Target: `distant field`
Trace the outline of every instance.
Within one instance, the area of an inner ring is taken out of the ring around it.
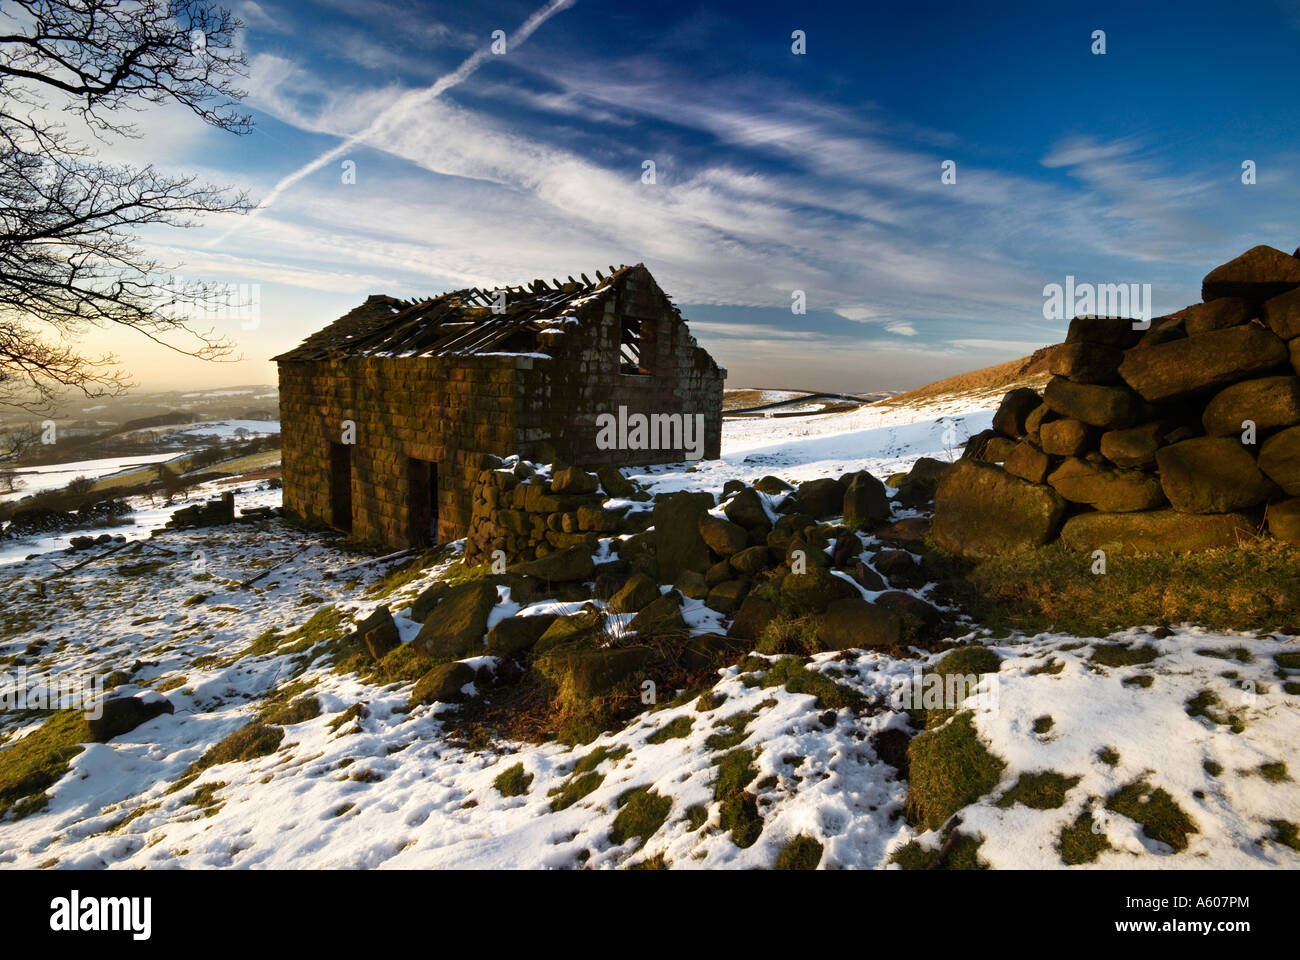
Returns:
[[[278,465],[281,459],[281,452],[279,448],[273,450],[263,451],[227,461],[209,465],[185,474],[185,476],[201,477],[218,473],[232,475],[255,471]]]

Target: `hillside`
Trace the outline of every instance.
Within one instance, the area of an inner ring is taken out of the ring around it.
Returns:
[[[9,566],[0,597],[1,652],[11,676],[21,667],[48,678],[109,677],[113,695],[146,709],[106,743],[84,743],[76,713],[4,712],[0,721],[0,861],[9,866],[59,868],[255,867],[903,867],[1300,867],[1297,834],[1296,636],[1137,622],[1111,633],[991,631],[972,620],[940,588],[945,575],[919,542],[897,539],[886,527],[863,533],[836,577],[853,598],[900,594],[939,612],[944,625],[894,647],[802,650],[796,636],[730,645],[736,617],[711,593],[681,596],[682,641],[729,651],[681,682],[664,682],[649,706],[630,694],[613,704],[609,729],[596,735],[537,734],[556,721],[541,687],[524,702],[533,654],[504,654],[477,636],[434,685],[415,642],[452,594],[492,582],[486,627],[571,622],[603,610],[615,650],[636,642],[633,614],[613,612],[609,595],[576,581],[545,590],[527,575],[461,571],[457,545],[410,560],[352,553],[335,537],[272,522],[166,533],[70,572],[61,553]],[[946,462],[991,421],[990,376],[931,402],[901,400],[832,416],[727,423],[722,460],[625,472],[643,495],[723,491],[773,474],[792,484],[864,471],[887,478],[928,457]],[[971,701],[954,710],[896,701],[916,674],[969,677]],[[929,509],[906,481],[889,491],[890,522],[904,530]],[[391,609],[394,647],[374,661],[366,652],[381,606]],[[600,536],[595,571],[614,569],[636,534]],[[273,505],[279,494],[247,486],[239,505]],[[758,497],[778,522],[787,492]],[[813,491],[805,487],[790,501],[811,508]],[[508,732],[497,704],[515,704]]]

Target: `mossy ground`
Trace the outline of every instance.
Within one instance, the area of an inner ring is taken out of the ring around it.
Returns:
[[[721,826],[731,834],[732,841],[739,847],[746,848],[754,844],[762,830],[762,819],[758,813],[756,797],[745,789],[757,777],[757,771],[753,764],[755,754],[752,750],[737,749],[725,754],[716,762],[717,772],[714,789],[714,799],[721,803],[720,818]]]
[[[1189,835],[1198,832],[1196,825],[1169,794],[1161,788],[1152,789],[1145,781],[1139,780],[1125,786],[1109,797],[1105,807],[1142,825],[1144,834],[1150,838],[1167,844],[1177,851],[1186,849]]]
[[[1066,793],[1080,782],[1080,776],[1068,777],[1053,771],[1035,773],[1023,773],[1011,788],[1004,793],[997,803],[999,807],[1007,808],[1019,804],[1035,809],[1041,810],[1058,808],[1063,805]]]
[[[955,811],[992,791],[997,784],[1005,764],[986,749],[976,733],[971,712],[958,714],[943,726],[926,731],[913,738],[908,749],[910,773],[906,813],[912,823],[928,829],[939,829]]]
[[[1090,811],[1085,809],[1072,823],[1063,827],[1057,841],[1056,848],[1063,862],[1070,866],[1094,862],[1100,854],[1111,847],[1103,831],[1098,828]]]
[[[793,838],[784,845],[776,857],[773,868],[777,870],[815,870],[820,863],[823,853],[823,845],[813,837],[801,835]]]
[[[926,848],[917,841],[911,841],[893,853],[889,862],[898,864],[903,870],[938,870],[967,871],[988,869],[987,865],[979,859],[978,852],[984,840],[958,831],[955,835],[950,830],[938,848]]]
[[[639,839],[635,849],[639,850],[660,828],[666,820],[672,807],[672,798],[662,796],[647,787],[641,787],[629,791],[621,795],[616,802],[619,811],[614,820],[610,834],[611,843],[621,845],[634,838]]]
[[[996,630],[1022,630],[1031,634],[1047,629],[1084,636],[1100,636],[1138,624],[1194,622],[1210,628],[1266,631],[1297,624],[1300,607],[1300,582],[1294,575],[1300,563],[1300,549],[1271,538],[1249,542],[1233,548],[1174,555],[1109,556],[1106,575],[1092,574],[1090,557],[1057,544],[1027,552],[997,557],[972,568],[956,581],[956,591],[963,607],[979,622]]]
[[[1188,715],[1194,717],[1202,717],[1217,725],[1227,726],[1235,733],[1242,733],[1245,729],[1245,725],[1239,715],[1231,713],[1226,710],[1217,694],[1209,690],[1203,690],[1187,702],[1185,709]]]
[[[278,748],[285,735],[283,728],[258,722],[253,722],[233,732],[208,750],[186,770],[182,776],[168,791],[175,792],[190,783],[209,767],[226,763],[246,761],[271,754]]]
[[[83,711],[70,709],[51,714],[38,729],[0,751],[0,817],[10,811],[15,817],[27,815],[45,806],[44,790],[55,783],[66,773],[69,762],[83,750],[88,734]]]
[[[657,731],[646,738],[647,744],[661,744],[673,739],[683,738],[688,735],[693,725],[692,719],[688,716],[680,716],[662,727]]]
[[[526,795],[533,780],[533,775],[525,773],[523,763],[517,763],[501,773],[494,779],[493,784],[496,790],[504,797],[511,797]]]

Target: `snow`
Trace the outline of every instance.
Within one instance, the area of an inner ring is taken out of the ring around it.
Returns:
[[[133,467],[163,462],[173,459],[178,455],[174,452],[155,454],[87,460],[18,468],[14,469],[21,485],[15,492],[0,494],[0,502],[19,499],[40,492],[60,489],[79,476],[97,480]]]
[[[641,714],[624,729],[577,748],[501,741],[482,751],[446,735],[447,705],[407,707],[409,684],[375,685],[332,670],[325,658],[299,664],[283,654],[241,655],[268,627],[287,633],[329,603],[358,621],[381,603],[391,605],[403,643],[420,631],[405,609],[446,567],[434,567],[388,594],[376,591],[388,564],[360,564],[319,535],[272,524],[157,534],[140,554],[168,562],[150,577],[117,576],[111,558],[49,581],[45,600],[33,597],[32,584],[67,564],[61,553],[0,567],[0,609],[39,615],[39,626],[0,640],[0,653],[13,655],[36,639],[68,641],[32,657],[54,676],[70,671],[102,673],[139,661],[127,692],[165,686],[176,711],[76,756],[41,811],[0,824],[0,866],[78,868],[613,868],[661,855],[676,869],[769,868],[783,844],[800,834],[824,844],[823,867],[881,868],[908,841],[935,847],[939,837],[912,829],[900,815],[907,787],[877,753],[871,738],[908,720],[888,702],[918,663],[868,651],[821,654],[809,663],[883,706],[861,710],[818,711],[811,696],[745,683],[737,666],[719,670],[719,704],[706,711],[694,701]],[[1000,868],[1062,868],[1054,838],[1095,800],[1141,777],[1170,793],[1198,827],[1181,853],[1145,838],[1137,824],[1111,812],[1104,827],[1113,849],[1100,855],[1095,868],[1300,868],[1300,854],[1268,841],[1270,819],[1296,819],[1300,790],[1295,781],[1269,782],[1256,773],[1261,763],[1283,762],[1300,772],[1298,699],[1284,692],[1272,657],[1299,649],[1296,637],[1215,632],[1183,625],[1161,640],[1138,625],[1108,640],[1150,644],[1160,656],[1144,666],[1103,668],[1089,660],[1097,639],[1054,633],[989,640],[1003,661],[995,708],[975,714],[977,732],[1007,765],[997,790],[961,810],[962,831],[983,837],[980,858]],[[722,460],[631,471],[653,490],[720,489],[724,481],[774,473],[791,482],[863,469],[885,477],[923,455],[951,458],[967,435],[988,425],[992,411],[958,400],[921,408],[865,407],[851,413],[782,421],[726,421]],[[191,784],[169,793],[188,766],[219,740],[256,717],[266,695],[292,680],[311,684],[322,715],[288,727],[279,750],[258,759],[209,767]],[[739,848],[721,828],[713,790],[718,753],[704,744],[720,720],[753,711],[740,747],[756,750],[754,784],[764,829],[752,847]],[[609,839],[619,796],[643,786],[672,800],[668,819],[642,849]],[[995,800],[1023,773],[1048,770],[1081,778],[1058,810],[998,807]],[[600,747],[629,751],[599,764],[600,787],[569,808],[553,813],[548,793],[565,783],[576,762]],[[1209,688],[1245,720],[1240,734],[1187,715],[1185,701]],[[503,588],[490,620],[576,611],[582,603],[545,601],[521,608]],[[682,612],[693,633],[725,631],[727,618],[692,599]],[[503,798],[492,781],[517,763],[534,779],[525,795]],[[272,504],[279,492],[239,486],[237,507]],[[686,736],[650,744],[651,735],[684,716],[692,721]],[[697,804],[707,810],[707,826],[692,831],[685,812]],[[34,729],[0,714],[0,734]],[[364,716],[330,728],[354,704],[365,704]],[[203,809],[190,801],[207,786],[216,805]],[[140,533],[161,520],[161,511],[138,516]],[[1154,677],[1149,689],[1124,683],[1138,672]],[[465,662],[495,671],[497,661],[479,654]],[[1115,768],[1097,759],[1103,746],[1119,753]],[[273,566],[275,571],[248,589],[237,584]],[[1047,734],[1034,733],[1035,718],[1055,719]],[[1250,652],[1245,663],[1205,654],[1232,656],[1237,647]],[[1219,777],[1205,773],[1206,759],[1222,764]],[[601,556],[613,556],[618,542],[605,541]]]

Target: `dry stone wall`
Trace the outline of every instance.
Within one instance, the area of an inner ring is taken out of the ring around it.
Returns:
[[[1127,319],[1080,317],[1071,322],[1065,343],[1052,353],[1051,378],[1042,394],[1024,387],[1006,395],[989,430],[971,439],[959,463],[938,486],[933,533],[939,545],[971,561],[1043,545],[1057,538],[1082,551],[1177,552],[1229,546],[1262,532],[1300,544],[1300,256],[1258,246],[1205,276],[1202,302],[1155,320],[1143,331]]]

